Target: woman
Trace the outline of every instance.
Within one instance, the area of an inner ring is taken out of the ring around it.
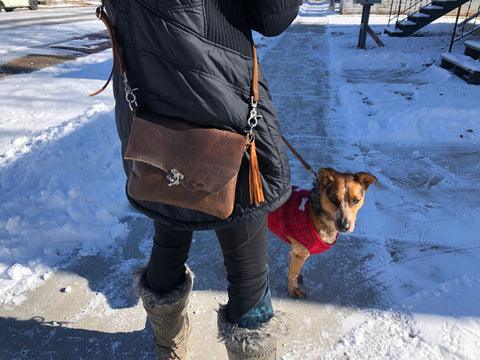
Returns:
[[[289,197],[291,192],[288,159],[281,140],[279,123],[263,74],[260,70],[258,111],[262,116],[255,130],[255,141],[265,200],[257,205],[251,205],[249,199],[248,156],[244,156],[237,183],[234,211],[227,219],[223,220],[201,212],[154,202],[129,199],[134,207],[154,220],[155,233],[153,246],[148,266],[139,272],[137,289],[153,328],[158,359],[185,359],[189,325],[186,307],[193,283],[193,275],[185,264],[192,239],[192,231],[214,229],[220,242],[229,283],[229,302],[218,311],[219,338],[224,340],[230,359],[274,359],[276,352],[274,334],[277,317],[273,315],[267,273],[267,214],[282,205]],[[299,0],[105,0],[106,9],[115,26],[115,35],[126,66],[131,87],[135,89],[139,107],[142,111],[183,119],[195,124],[244,133],[249,110],[253,62],[251,29],[267,36],[277,36],[289,26],[298,13]],[[114,73],[114,93],[116,100],[116,121],[124,155],[129,138],[132,118],[127,102],[119,69]],[[124,166],[127,177],[131,175],[132,163],[124,159]]]

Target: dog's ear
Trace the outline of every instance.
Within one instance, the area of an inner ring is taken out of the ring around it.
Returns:
[[[318,178],[321,185],[325,187],[326,186],[333,182],[337,173],[334,169],[330,168],[320,168],[318,171]]]
[[[367,190],[369,186],[373,183],[377,186],[378,186],[376,177],[370,174],[363,172],[358,172],[354,174],[354,180],[361,184],[363,189]]]

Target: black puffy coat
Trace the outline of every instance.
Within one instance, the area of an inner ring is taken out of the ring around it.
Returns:
[[[116,37],[127,68],[129,81],[132,88],[139,88],[136,92],[140,107],[143,111],[181,118],[193,123],[242,133],[246,133],[250,98],[253,61],[252,56],[252,29],[266,36],[275,36],[284,31],[296,17],[300,0],[106,0],[106,10],[115,25]],[[291,191],[288,159],[281,139],[279,123],[263,73],[260,68],[259,77],[260,100],[257,109],[263,117],[255,129],[257,153],[265,200],[257,206],[249,204],[248,153],[245,154],[237,182],[235,207],[231,216],[225,220],[200,212],[158,203],[128,199],[135,208],[150,217],[178,229],[202,230],[224,227],[244,222],[274,210],[288,199]],[[132,119],[125,97],[118,66],[114,76],[114,94],[116,101],[116,122],[124,154],[128,141]],[[127,178],[131,172],[132,162],[123,160]]]

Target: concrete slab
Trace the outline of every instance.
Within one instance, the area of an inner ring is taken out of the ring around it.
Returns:
[[[151,329],[147,323],[143,307],[138,303],[128,308],[112,309],[103,293],[91,291],[87,279],[73,273],[58,272],[54,274],[40,287],[24,294],[27,299],[20,305],[16,307],[3,306],[1,310],[0,328],[2,347],[0,354],[1,359],[91,359],[101,357],[105,359],[149,359],[154,358]],[[288,337],[281,339],[278,349],[278,356],[288,355],[293,359],[304,358],[307,353],[309,359],[320,359],[322,353],[337,342],[342,331],[342,322],[350,313],[348,309],[338,306],[326,305],[305,301],[300,302],[286,299],[274,299],[274,305],[277,311],[283,312],[288,318],[291,330]],[[189,304],[192,326],[189,344],[189,358],[196,359],[228,360],[223,344],[216,341],[216,311],[218,304],[227,302],[226,293],[221,291],[195,290]]]

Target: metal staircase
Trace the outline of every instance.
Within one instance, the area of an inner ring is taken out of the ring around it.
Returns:
[[[408,36],[444,15],[459,7],[463,4],[471,0],[439,0],[429,1],[421,0],[414,3],[405,1],[400,1],[396,14],[393,14],[393,3],[390,11],[389,26],[391,21],[396,19],[394,29],[386,28],[384,32],[392,36],[403,37]]]

